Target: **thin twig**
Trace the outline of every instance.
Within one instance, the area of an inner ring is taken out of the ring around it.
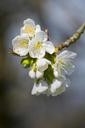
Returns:
[[[20,57],[18,54],[14,53],[12,49],[10,48],[9,47],[9,52],[8,53],[12,55]]]
[[[85,23],[76,31],[77,32],[72,35],[74,36],[72,36],[64,42],[56,47],[56,51],[55,49],[56,52],[62,50],[63,48],[67,48],[68,47],[72,44],[76,42],[80,37],[84,31],[85,29]]]

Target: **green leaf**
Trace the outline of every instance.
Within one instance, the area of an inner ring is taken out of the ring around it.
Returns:
[[[51,66],[52,65],[49,65],[47,70],[44,71],[44,76],[43,76],[45,81],[46,81],[48,85],[52,84],[53,80],[54,80],[54,76],[53,69]]]

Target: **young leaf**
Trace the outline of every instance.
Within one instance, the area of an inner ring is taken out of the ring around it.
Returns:
[[[44,76],[43,76],[45,81],[48,83],[49,86],[53,81],[54,79],[53,67],[52,69],[51,65],[49,65],[47,70],[44,71]]]

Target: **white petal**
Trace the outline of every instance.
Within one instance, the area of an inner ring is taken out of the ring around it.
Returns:
[[[47,41],[48,37],[46,33],[43,31],[36,33],[35,37],[36,39],[37,40],[41,42]]]
[[[35,34],[35,27],[27,24],[25,25],[21,28],[21,36],[23,34],[27,34],[29,37],[33,37]]]
[[[50,53],[48,54],[53,54],[55,50],[55,48],[52,42],[51,41],[47,41],[43,44],[46,50],[46,52]]]
[[[39,58],[37,59],[44,57],[45,55],[45,49],[38,49],[30,48],[29,51],[30,56],[33,58]]]
[[[38,42],[34,39],[29,43],[29,53],[32,58],[41,58],[45,56],[45,50],[43,46],[41,45],[43,44],[39,44],[42,46],[38,47],[34,45],[37,45],[34,43]]]
[[[36,25],[36,28],[35,33],[37,33],[41,31],[41,29],[40,25]]]
[[[59,75],[59,74],[57,70],[54,69],[54,75],[57,79]]]
[[[34,71],[32,70],[29,71],[29,75],[33,80],[36,76],[36,75]]]
[[[71,75],[74,71],[75,67],[75,65],[74,65],[70,62],[68,62],[63,65],[63,69],[62,69],[67,75]]]
[[[20,36],[21,39],[25,39],[29,40],[29,36],[26,34],[24,33],[21,35]]]
[[[65,84],[66,87],[69,87],[71,83],[69,79],[66,79]]]
[[[48,67],[48,64],[50,64],[50,61],[46,60],[48,59],[43,58],[42,59],[38,59],[36,63],[37,65],[38,70],[41,72],[45,71]]]
[[[63,81],[63,86],[65,87],[69,87],[71,83],[69,79],[67,78],[65,77],[67,76],[62,75],[61,79],[59,80]]]
[[[24,25],[27,24],[28,25],[35,26],[35,24],[34,20],[33,20],[29,18],[25,20],[24,21]]]
[[[34,84],[31,94],[33,95],[37,94],[37,88],[36,84]]]
[[[64,50],[64,51],[60,53],[60,54],[56,56],[56,62],[55,66],[57,67],[57,71],[60,72],[58,73],[62,75],[62,73],[69,75],[73,73],[71,72],[73,72],[75,67],[72,63],[73,59],[75,58],[77,54],[73,52],[66,50]]]
[[[65,93],[66,88],[63,86],[62,86],[58,89],[57,89],[55,93],[52,93],[52,96],[57,96],[63,93],[64,91]]]
[[[27,36],[26,38],[23,34],[22,36],[18,36],[16,37],[12,40],[13,50],[15,53],[21,56],[23,56],[27,55],[29,51],[28,46],[29,40],[27,38]]]
[[[42,83],[36,84],[35,82],[31,93],[33,95],[37,94],[35,95],[37,95],[44,92],[48,89],[48,86],[46,85],[42,85]]]
[[[51,85],[51,88],[50,89],[53,94],[56,90],[57,89],[61,87],[62,83],[62,82],[56,79]]]
[[[36,78],[38,79],[42,77],[43,76],[43,72],[37,71],[36,72]]]
[[[60,58],[62,58],[66,60],[67,59],[71,60],[75,58],[77,54],[71,51],[65,50],[64,51],[60,53],[57,57]]]
[[[28,34],[29,37],[33,37],[35,34],[35,27],[36,29],[35,23],[32,19],[28,19],[24,21],[24,25],[21,29],[21,36],[24,32],[24,34]]]
[[[51,91],[52,96],[56,96],[61,94],[61,93],[65,91],[65,85],[64,87],[62,81],[60,81],[56,79],[51,85],[50,91]]]

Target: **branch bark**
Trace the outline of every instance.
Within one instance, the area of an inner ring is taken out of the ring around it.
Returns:
[[[68,47],[72,44],[74,44],[80,37],[85,30],[85,23],[73,34],[74,35],[69,38],[64,42],[56,47],[56,51],[55,49],[56,52]]]

